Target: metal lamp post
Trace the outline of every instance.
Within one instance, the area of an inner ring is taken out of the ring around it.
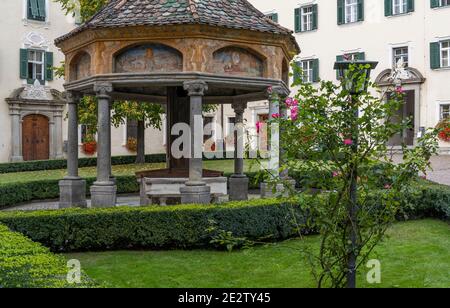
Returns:
[[[360,94],[367,91],[371,71],[376,68],[378,62],[366,61],[344,61],[344,62],[335,62],[334,69],[338,71],[338,75],[345,90],[349,91],[349,106],[352,110],[354,114],[350,129],[352,134],[352,138],[353,142],[351,146],[353,154],[356,155],[358,151],[359,133],[358,121],[359,115],[358,105],[354,103]],[[351,181],[349,197],[350,201],[348,208],[348,215],[350,220],[351,234],[351,252],[347,261],[348,265],[347,284],[347,288],[356,288],[356,265],[357,233],[358,235],[357,224],[358,207],[357,200],[357,192],[358,166],[356,161],[352,161],[351,166]]]

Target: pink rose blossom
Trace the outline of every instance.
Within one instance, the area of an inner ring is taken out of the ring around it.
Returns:
[[[404,91],[403,87],[399,86],[397,87],[396,88],[396,93],[399,94],[403,94],[404,92]]]
[[[389,184],[387,184],[383,187],[388,190],[392,188],[393,187]]]
[[[296,121],[298,118],[298,106],[293,106],[295,107],[292,107],[290,111],[291,111],[291,119],[292,121]]]
[[[345,139],[344,141],[344,145],[351,146],[349,145],[353,145],[353,140],[349,139]]]
[[[273,87],[271,86],[269,86],[267,90],[270,95],[273,91]]]
[[[340,175],[340,173],[336,171],[335,171],[332,173],[333,177],[339,177]]]
[[[280,118],[280,114],[278,113],[274,113],[273,115],[272,113],[272,118],[275,119],[276,119]]]

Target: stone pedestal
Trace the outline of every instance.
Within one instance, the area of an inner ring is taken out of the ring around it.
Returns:
[[[99,184],[95,183],[90,189],[91,193],[91,202],[93,208],[100,208],[115,207],[117,202],[117,186],[113,185],[113,183],[107,184],[109,185],[103,184]]]
[[[86,195],[86,181],[79,178],[77,179],[64,179],[59,182],[60,193],[60,197],[59,208],[63,209],[64,208],[78,207],[83,208],[87,208]]]
[[[273,184],[265,182],[261,183],[260,189],[261,191],[261,197],[263,198],[282,197],[289,197],[290,191],[295,190],[295,186],[296,184],[295,180],[290,179],[284,180],[283,179],[283,183],[280,183],[276,184],[276,188],[274,192],[274,188]]]
[[[181,195],[181,203],[184,204],[210,204],[211,202],[211,189],[210,187],[205,185],[199,186],[191,186],[187,184],[185,187],[181,187],[180,189]]]
[[[234,175],[230,177],[229,182],[229,200],[232,201],[239,201],[248,200],[248,192],[249,180],[246,176],[240,175]]]

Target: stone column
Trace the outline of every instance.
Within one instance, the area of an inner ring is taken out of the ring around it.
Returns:
[[[20,109],[18,108],[11,108],[10,114],[11,116],[11,123],[12,135],[11,144],[12,148],[11,155],[11,162],[19,162],[23,161],[22,150],[21,124],[21,120]]]
[[[109,94],[112,92],[113,88],[111,84],[107,83],[99,83],[94,86],[98,101],[98,139],[97,143],[98,147],[97,152],[97,180],[91,188],[92,203],[92,207],[115,207],[117,199],[116,201],[117,188],[111,176],[111,98]]]
[[[202,107],[202,103],[204,92],[208,90],[208,85],[203,81],[186,81],[183,86],[190,98],[190,113],[191,143],[191,147],[189,163],[189,179],[185,187],[180,188],[181,194],[181,203],[188,203],[209,204],[211,201],[211,189],[203,180],[203,128]]]
[[[234,174],[230,177],[229,182],[230,189],[229,193],[229,197],[231,201],[248,200],[248,190],[249,180],[244,173],[244,145],[245,141],[244,112],[247,106],[247,102],[235,102],[231,105],[235,112],[235,116],[236,122],[234,143],[235,149],[235,159]]]
[[[54,116],[55,126],[55,142],[54,140],[55,146],[55,158],[58,159],[62,159],[63,157],[63,150],[62,123],[62,113],[60,112],[56,112]]]
[[[280,176],[279,170],[280,166],[280,150],[279,127],[278,123],[271,123],[269,127],[270,132],[269,157],[269,162],[268,171],[272,180],[278,180]],[[287,89],[280,87],[273,87],[268,90],[269,110],[269,120],[273,120],[275,116],[280,116],[280,102],[283,97],[287,96]],[[264,199],[264,197],[272,197],[274,189],[270,183],[265,182],[261,184],[261,195]],[[277,184],[276,191],[278,192],[283,189],[283,184]]]
[[[60,208],[79,207],[87,207],[86,198],[86,181],[80,178],[78,174],[78,104],[81,98],[81,97],[78,93],[68,92],[66,95],[68,106],[68,137],[67,160],[67,175],[63,180],[59,182],[60,192],[60,199],[59,206]]]

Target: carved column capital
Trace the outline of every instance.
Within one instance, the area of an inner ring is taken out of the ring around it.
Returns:
[[[232,103],[232,107],[235,113],[238,114],[243,114],[245,110],[247,107],[247,102],[243,101],[235,101]]]
[[[113,87],[111,83],[103,82],[101,83],[95,83],[94,86],[94,92],[96,93],[97,97],[104,98],[110,98],[110,94],[112,93],[113,89]]]
[[[270,87],[267,89],[267,93],[269,100],[284,98],[290,95],[289,91],[285,88],[281,86],[272,86],[274,87]]]
[[[81,93],[73,91],[68,91],[63,93],[63,97],[69,105],[70,104],[78,104],[79,102],[83,96]]]
[[[184,90],[186,90],[187,91],[189,96],[204,96],[205,92],[208,91],[208,84],[204,81],[198,80],[200,81],[195,80],[193,81],[185,81],[183,84]]]

